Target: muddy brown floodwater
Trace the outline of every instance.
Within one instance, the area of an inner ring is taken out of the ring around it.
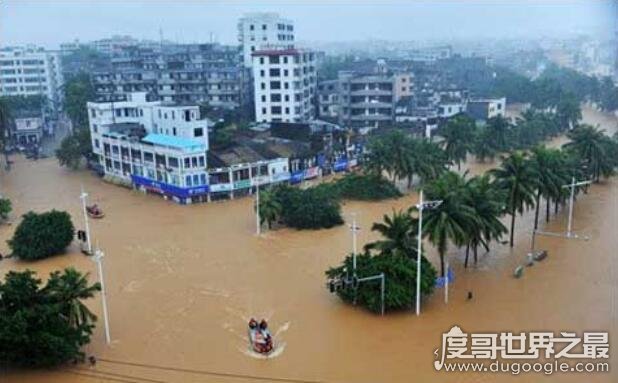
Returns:
[[[252,202],[250,198],[211,204],[181,206],[106,183],[86,172],[73,172],[60,168],[53,158],[34,162],[18,157],[11,173],[0,171],[0,192],[14,200],[13,226],[0,225],[0,252],[7,253],[6,239],[11,236],[20,215],[29,210],[42,211],[54,208],[70,211],[77,226],[83,227],[79,196],[81,185],[90,193],[90,200],[105,208],[106,218],[90,222],[94,242],[105,251],[105,269],[113,344],[105,345],[101,319],[86,352],[107,360],[278,378],[288,378],[332,382],[492,382],[513,379],[507,374],[435,372],[433,351],[441,344],[441,334],[457,324],[466,332],[488,332],[537,330],[566,331],[609,330],[612,344],[616,344],[617,322],[616,290],[618,283],[618,179],[613,179],[592,187],[589,193],[577,199],[574,229],[591,236],[590,242],[538,237],[538,247],[550,250],[548,259],[526,270],[523,279],[512,279],[513,268],[522,262],[529,247],[533,211],[517,219],[515,249],[495,245],[489,253],[480,255],[478,267],[463,268],[463,252],[451,247],[448,255],[457,275],[446,306],[441,288],[424,303],[420,318],[408,312],[378,316],[344,304],[325,289],[324,270],[339,263],[352,246],[347,226],[317,231],[275,230],[256,238]],[[9,373],[0,380],[7,383],[132,381],[124,376],[136,376],[162,382],[239,382],[252,380],[99,362],[95,369],[115,374],[95,378],[91,372],[69,369],[52,372]],[[358,213],[361,245],[377,237],[368,229],[386,213],[411,206],[418,199],[415,193],[396,200],[377,203],[345,202],[343,214]],[[267,360],[255,359],[246,353],[246,323],[249,316],[268,317],[282,349],[277,357]],[[30,268],[45,276],[50,271],[71,265],[96,277],[93,261],[72,249],[69,254],[34,263],[7,260],[0,262],[0,272]],[[555,374],[548,379],[563,382],[618,382],[616,350],[610,350],[612,372],[603,374]],[[583,119],[615,132],[617,119],[586,108]],[[566,225],[566,212],[561,210],[543,229],[560,232]],[[486,170],[492,165],[469,163],[474,173]],[[520,381],[538,382],[539,374],[523,374]],[[100,315],[100,296],[88,303]],[[474,291],[474,300],[466,301],[467,291]]]

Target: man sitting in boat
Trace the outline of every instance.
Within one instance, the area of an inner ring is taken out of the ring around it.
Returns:
[[[249,339],[251,344],[254,351],[262,354],[268,353],[273,350],[273,346],[272,337],[268,328],[267,322],[263,319],[259,325],[258,325],[257,321],[252,318],[249,323]]]
[[[100,218],[104,215],[101,209],[99,208],[97,204],[95,204],[90,206],[89,206],[86,208],[87,212],[91,217],[96,218]]]

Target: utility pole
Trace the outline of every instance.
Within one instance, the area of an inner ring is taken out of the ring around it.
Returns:
[[[425,208],[432,209],[438,207],[442,202],[441,200],[429,201],[424,201],[423,198],[424,197],[423,190],[420,190],[419,202],[416,206],[419,212],[418,234],[417,245],[417,265],[416,288],[416,315],[419,316],[420,314],[420,300],[421,296],[420,292],[421,288],[421,272],[422,250],[422,227],[423,211]]]
[[[82,201],[82,208],[84,217],[85,227],[87,246],[87,250],[89,255],[92,254],[92,245],[89,227],[89,223],[87,211],[87,202],[86,202],[88,195],[84,190],[82,185],[80,198]]]
[[[93,259],[97,265],[98,276],[101,287],[101,292],[103,311],[105,331],[106,342],[108,345],[111,343],[111,339],[109,325],[109,321],[107,305],[106,299],[106,292],[104,282],[103,272],[102,261],[104,254],[100,249],[97,249],[93,258]]]

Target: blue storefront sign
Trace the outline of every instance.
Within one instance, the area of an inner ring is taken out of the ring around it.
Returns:
[[[163,194],[174,196],[180,198],[187,198],[207,194],[209,190],[208,185],[193,187],[189,187],[185,188],[153,180],[143,177],[135,175],[131,175],[131,178],[134,185],[138,186],[142,186],[151,191]]]
[[[305,171],[303,170],[298,170],[300,171],[292,172],[290,178],[290,182],[291,184],[295,184],[299,183],[303,181],[305,175]]]

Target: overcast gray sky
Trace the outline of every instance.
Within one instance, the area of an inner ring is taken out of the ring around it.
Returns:
[[[0,45],[34,43],[54,48],[61,42],[74,40],[88,41],[118,34],[129,34],[139,38],[158,39],[160,27],[165,38],[182,42],[208,41],[211,31],[221,43],[237,43],[236,21],[244,12],[259,11],[274,11],[295,21],[298,41],[353,41],[369,39],[408,40],[442,39],[446,38],[511,37],[572,34],[577,32],[610,33],[616,16],[615,5],[611,0],[538,0],[448,1],[354,0],[311,1],[307,0],[282,1],[152,0],[1,0],[0,5]]]

